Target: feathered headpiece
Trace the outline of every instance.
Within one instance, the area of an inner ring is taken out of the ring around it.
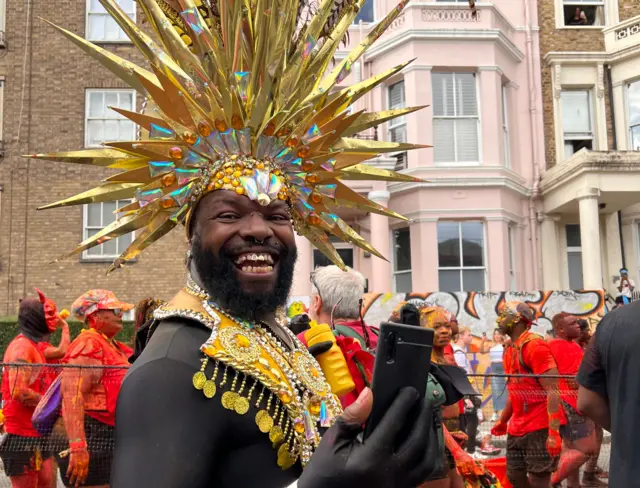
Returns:
[[[149,132],[148,139],[123,142],[106,142],[102,148],[30,156],[35,158],[121,169],[121,173],[107,178],[99,187],[41,208],[48,208],[133,198],[134,202],[117,210],[121,217],[80,244],[69,256],[139,229],[133,242],[112,264],[110,271],[124,264],[179,224],[187,225],[197,202],[207,192],[222,189],[233,191],[265,205],[278,198],[289,202],[295,229],[343,269],[343,262],[330,241],[329,234],[383,257],[334,212],[340,207],[353,207],[395,218],[403,218],[350,189],[343,180],[421,181],[412,177],[363,164],[379,154],[428,147],[411,144],[364,140],[354,137],[358,133],[414,111],[421,107],[350,114],[347,107],[405,67],[408,62],[346,88],[336,89],[355,63],[401,12],[408,0],[403,0],[382,20],[374,25],[364,40],[330,70],[336,50],[365,0],[324,0],[315,8],[298,0],[219,0],[207,5],[197,0],[138,0],[147,20],[159,39],[159,44],[141,30],[113,0],[99,0],[149,62],[150,70],[144,69],[60,27],[55,28],[156,105],[151,115],[113,109]]]

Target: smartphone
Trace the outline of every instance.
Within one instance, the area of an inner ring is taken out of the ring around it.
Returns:
[[[364,436],[365,440],[374,430],[392,404],[401,389],[410,386],[416,389],[420,397],[420,405],[425,396],[428,379],[434,334],[434,330],[413,326],[386,322],[381,324],[374,366],[372,382],[373,402],[372,411],[365,426]],[[419,412],[416,408],[415,415]]]

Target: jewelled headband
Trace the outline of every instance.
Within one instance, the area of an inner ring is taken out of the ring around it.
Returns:
[[[534,320],[534,311],[526,303],[515,301],[505,302],[500,306],[498,315],[496,321],[497,325],[509,329],[514,327],[519,322],[523,322],[525,326],[530,327]]]
[[[455,322],[457,323],[457,317],[448,310],[437,306],[428,306],[430,307],[420,308],[420,315],[425,327],[433,329],[435,324],[445,324]]]
[[[206,5],[194,0],[142,0],[138,2],[160,43],[146,35],[113,0],[99,0],[151,65],[150,72],[60,27],[55,28],[156,105],[149,115],[112,108],[148,132],[147,140],[105,143],[103,148],[30,156],[41,159],[122,169],[94,189],[41,208],[49,208],[133,198],[134,202],[117,210],[121,217],[82,243],[65,258],[131,232],[138,231],[131,245],[115,260],[109,271],[126,263],[178,225],[186,225],[199,198],[209,192],[224,189],[246,196],[265,206],[277,198],[289,202],[296,231],[307,238],[333,262],[344,269],[344,264],[328,237],[332,235],[384,258],[334,212],[344,206],[402,219],[399,215],[356,193],[343,180],[423,181],[406,175],[373,167],[363,162],[384,153],[403,151],[429,146],[358,139],[358,133],[421,108],[415,107],[369,113],[349,113],[348,108],[365,94],[403,69],[408,62],[346,88],[337,88],[363,53],[374,43],[401,12],[408,0],[402,0],[334,69],[329,69],[338,46],[365,0],[324,0],[314,9],[299,0],[218,0]],[[314,11],[305,21],[302,15]]]

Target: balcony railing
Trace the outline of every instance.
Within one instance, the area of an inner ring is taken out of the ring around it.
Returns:
[[[637,16],[603,30],[605,41],[605,46],[607,53],[615,53],[640,44],[640,16]]]

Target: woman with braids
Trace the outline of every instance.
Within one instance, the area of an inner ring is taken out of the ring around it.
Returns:
[[[144,348],[149,338],[154,321],[153,312],[165,303],[164,301],[151,298],[145,298],[136,305],[134,313],[134,334],[133,343],[134,351],[129,360],[130,364],[134,362]]]

